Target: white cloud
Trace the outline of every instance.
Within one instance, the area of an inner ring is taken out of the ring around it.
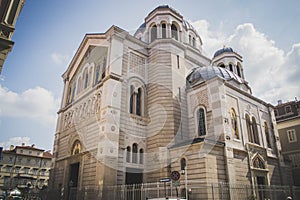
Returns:
[[[65,55],[55,52],[51,54],[51,58],[55,64],[59,65],[68,64],[66,63],[70,60],[70,56],[69,55]]]
[[[212,57],[214,52],[219,49],[224,45],[232,47],[236,52],[243,56],[243,60],[244,72],[246,79],[249,83],[254,95],[270,103],[276,104],[277,100],[281,99],[285,101],[293,100],[295,96],[300,97],[300,79],[298,78],[300,74],[300,43],[294,44],[290,51],[286,53],[281,49],[277,47],[275,42],[262,33],[255,29],[254,25],[250,23],[240,24],[231,34],[221,33],[217,33],[209,29],[209,23],[203,19],[199,21],[192,23],[198,31],[203,41],[203,49],[207,54],[207,56]]]
[[[8,150],[11,145],[17,146],[21,146],[23,142],[26,145],[31,145],[30,138],[28,137],[11,137],[13,138],[9,138],[7,141],[1,142],[0,143],[0,147],[2,147],[7,150]]]
[[[0,85],[0,117],[21,117],[32,118],[46,125],[53,126],[55,125],[56,117],[56,112],[59,106],[59,100],[54,98],[53,94],[49,91],[45,89],[40,87],[36,87],[32,89],[29,89],[20,94],[14,92],[9,90],[10,89],[5,88]]]

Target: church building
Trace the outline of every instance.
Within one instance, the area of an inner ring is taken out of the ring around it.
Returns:
[[[281,185],[289,183],[290,177],[281,154],[281,150],[273,106],[254,96],[245,74],[242,56],[229,47],[224,47],[216,51],[211,59],[203,54],[201,37],[189,22],[179,13],[167,4],[156,8],[147,15],[143,23],[133,35],[115,25],[103,33],[86,34],[71,62],[63,76],[64,90],[58,115],[54,146],[54,164],[50,179],[50,187],[57,190],[64,200],[71,199],[76,192],[85,191],[87,195],[99,190],[88,199],[105,199],[106,188],[110,186],[156,182],[163,178],[170,177],[171,172],[178,171],[181,175],[181,181],[213,183],[223,182],[234,185]],[[204,199],[211,198],[207,195]]]

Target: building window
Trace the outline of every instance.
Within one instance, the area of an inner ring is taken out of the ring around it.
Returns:
[[[286,106],[285,109],[286,113],[291,113],[291,106]]]
[[[10,166],[6,166],[6,172],[9,173],[11,172],[12,167]]]
[[[137,152],[138,146],[135,142],[132,147],[132,163],[137,163]]]
[[[238,139],[239,139],[239,133],[238,129],[237,116],[235,110],[232,108],[230,112],[231,120],[232,131],[234,135],[235,138]]]
[[[22,162],[22,158],[20,156],[18,159],[18,164],[21,164]]]
[[[29,155],[33,154],[32,153],[31,149],[30,151],[29,149]]]
[[[12,163],[13,161],[13,157],[9,157],[9,162]]]
[[[162,38],[166,38],[166,24],[163,23],[162,26]]]
[[[247,125],[248,138],[249,142],[259,144],[258,131],[257,127],[256,120],[253,116],[252,119],[252,123],[248,114],[246,114],[246,127]]]
[[[23,154],[25,152],[22,150],[20,150],[20,153]]]
[[[177,55],[177,68],[179,69],[180,68],[180,64],[179,55]]]
[[[155,25],[151,27],[151,42],[153,42],[156,38],[157,40],[157,26]]]
[[[134,86],[131,85],[130,88],[130,112],[131,114],[135,114],[139,116],[142,116],[142,112],[143,98],[143,92],[141,87],[136,90],[135,90]]]
[[[192,45],[192,37],[193,36],[189,35],[189,44]]]
[[[237,73],[240,78],[241,76],[241,71],[240,66],[237,65]]]
[[[24,174],[29,174],[29,168],[24,168]]]
[[[31,160],[30,158],[27,158],[26,164],[30,164]]]
[[[32,171],[33,175],[37,175],[38,173],[38,169],[34,168]]]
[[[142,164],[144,163],[144,150],[142,149],[140,149],[139,154],[139,163]]]
[[[186,164],[186,160],[187,159],[183,158],[180,160],[180,164],[181,168],[179,169],[184,170],[185,170]]]
[[[252,129],[254,137],[254,142],[257,144],[259,144],[258,132],[256,120],[253,116],[252,119]]]
[[[126,162],[130,162],[131,154],[131,150],[130,146],[127,146],[126,151]]]
[[[231,64],[229,64],[229,69],[232,73],[233,71],[233,65]]]
[[[223,63],[219,65],[219,67],[224,68],[225,68],[225,65]]]
[[[89,80],[87,79],[89,79],[88,75],[88,71],[86,68],[84,75],[84,89],[86,89],[88,85]]]
[[[292,130],[287,130],[287,135],[289,144],[290,143],[298,141],[297,140],[295,129],[290,129]]]
[[[206,135],[206,127],[205,112],[203,108],[201,108],[197,111],[198,125],[198,136],[201,136]]]
[[[15,173],[20,173],[20,167],[16,167],[15,169]]]
[[[196,47],[196,40],[193,36],[192,43],[193,41],[192,46],[195,47]]]
[[[175,38],[173,39],[178,40],[178,31],[176,25],[172,24],[171,27],[171,34],[172,38]]]
[[[265,134],[267,145],[268,148],[271,148],[270,135],[268,126],[266,122],[264,122],[264,126]]]

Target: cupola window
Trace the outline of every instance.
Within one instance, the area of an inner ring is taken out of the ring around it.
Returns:
[[[178,31],[176,25],[172,24],[171,27],[171,34],[172,38],[176,39],[177,41],[178,39]]]
[[[157,26],[155,25],[154,24],[151,28],[151,42],[153,42],[156,38],[157,40]]]
[[[166,38],[166,24],[163,23],[162,26],[162,38]]]

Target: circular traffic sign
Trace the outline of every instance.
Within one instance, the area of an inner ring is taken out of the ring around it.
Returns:
[[[180,173],[177,171],[172,171],[170,175],[170,178],[175,181],[179,180],[180,178]]]

